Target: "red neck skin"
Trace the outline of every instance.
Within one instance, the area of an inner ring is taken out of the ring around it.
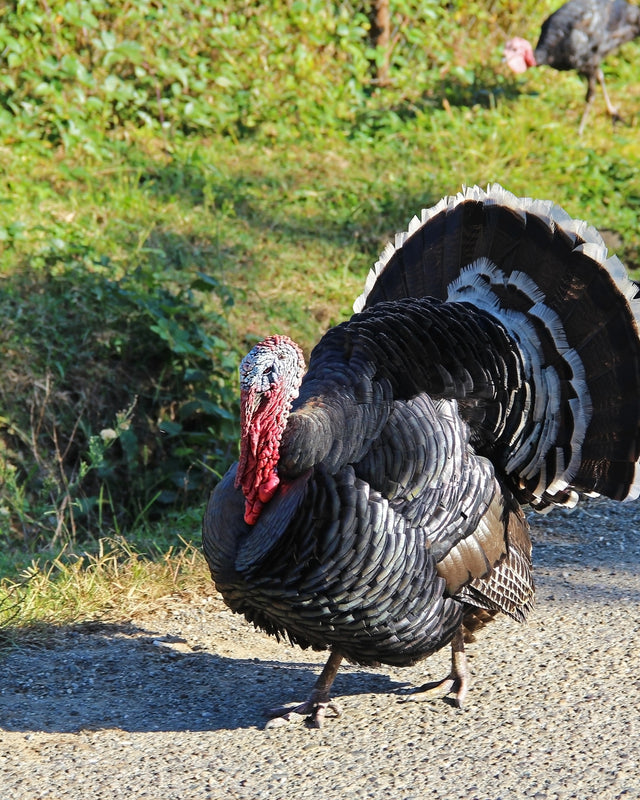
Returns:
[[[244,519],[247,524],[252,525],[256,523],[264,506],[273,497],[280,482],[277,472],[280,444],[289,413],[289,406],[281,385],[275,385],[271,390],[260,397],[256,408],[256,394],[254,390],[241,391],[241,438],[239,463],[235,481],[235,487],[241,487],[245,498],[245,510]]]

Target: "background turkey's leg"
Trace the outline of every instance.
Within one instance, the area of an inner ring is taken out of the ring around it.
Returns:
[[[615,123],[617,121],[622,122],[624,121],[618,112],[617,108],[611,103],[606,87],[603,71],[600,67],[597,72],[597,78],[601,87],[608,112]]]
[[[462,708],[469,686],[469,675],[464,647],[464,638],[462,625],[460,626],[451,641],[452,661],[451,671],[447,677],[441,681],[430,682],[413,690],[407,699],[412,701],[423,700],[430,700],[444,696],[455,691],[455,702],[458,707]]]
[[[292,714],[309,715],[309,723],[314,727],[322,727],[327,708],[332,710],[336,716],[341,716],[342,712],[338,704],[330,699],[329,693],[343,658],[339,652],[333,650],[315,684],[310,697],[301,704],[284,706],[271,709],[267,712],[272,719],[268,722],[266,727],[276,727],[281,724],[289,721]]]
[[[587,75],[588,85],[585,101],[585,105],[579,126],[578,135],[582,135],[587,117],[594,100],[596,82],[595,75]],[[606,91],[605,96],[606,98]]]

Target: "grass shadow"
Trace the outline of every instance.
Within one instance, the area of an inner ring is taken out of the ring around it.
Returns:
[[[431,97],[439,104],[447,103],[453,107],[471,107],[477,105],[486,108],[495,109],[499,103],[515,101],[523,94],[530,94],[523,91],[522,82],[514,79],[497,74],[491,69],[484,69],[474,75],[472,80],[463,80],[453,75],[447,75],[436,87]]]

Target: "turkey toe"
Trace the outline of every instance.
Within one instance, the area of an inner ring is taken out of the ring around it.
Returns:
[[[333,651],[330,656],[317,680],[310,697],[301,704],[290,704],[272,709],[266,713],[273,719],[265,727],[275,727],[282,724],[280,720],[289,722],[292,714],[308,715],[307,723],[312,727],[321,728],[323,725],[327,710],[333,711],[336,717],[342,716],[342,712],[338,704],[330,698],[329,693],[343,657],[338,651]]]
[[[311,698],[300,704],[290,704],[268,710],[267,715],[271,718],[264,727],[268,729],[278,727],[290,721],[293,714],[302,715],[307,715],[307,724],[311,727],[319,728],[323,727],[325,717],[327,710],[331,710],[336,718],[342,716],[342,711],[338,703],[332,700],[320,701]]]
[[[462,677],[451,674],[441,681],[430,682],[423,685],[412,690],[412,692],[407,698],[408,701],[420,701],[425,700],[430,701],[436,699],[443,698],[450,694],[455,693],[455,698],[454,703],[458,708],[462,708],[468,691],[469,683],[468,677]]]

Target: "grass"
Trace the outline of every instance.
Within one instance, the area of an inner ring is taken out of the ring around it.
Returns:
[[[98,540],[85,550],[64,547],[53,553],[41,553],[27,561],[27,553],[14,553],[0,562],[3,576],[0,580],[0,646],[16,644],[31,636],[56,627],[97,620],[119,622],[146,614],[166,598],[179,595],[182,599],[209,594],[214,591],[204,559],[200,551],[197,534],[190,536],[190,521],[195,532],[199,530],[199,522],[193,515],[176,521],[177,528],[142,532],[126,539],[122,537]]]
[[[419,210],[466,184],[500,182],[514,193],[549,198],[601,229],[635,277],[640,277],[640,174],[638,43],[631,43],[605,61],[606,85],[628,124],[611,126],[599,94],[583,137],[577,136],[585,83],[574,74],[540,69],[515,78],[501,64],[502,42],[516,31],[535,39],[538,22],[556,3],[475,2],[446,11],[441,3],[397,0],[394,19],[397,33],[389,87],[372,84],[365,18],[359,8],[316,0],[309,8],[294,2],[209,9],[190,2],[165,7],[172,24],[158,27],[158,4],[137,3],[115,18],[108,2],[38,3],[25,0],[17,17],[10,3],[0,13],[0,49],[7,59],[0,83],[0,315],[0,522],[1,624],[14,628],[56,618],[61,623],[101,614],[125,614],[203,573],[193,549],[202,509],[215,478],[234,458],[237,435],[236,366],[244,351],[266,333],[287,332],[308,351],[328,327],[345,318],[383,244]],[[120,417],[136,400],[130,423]]]

